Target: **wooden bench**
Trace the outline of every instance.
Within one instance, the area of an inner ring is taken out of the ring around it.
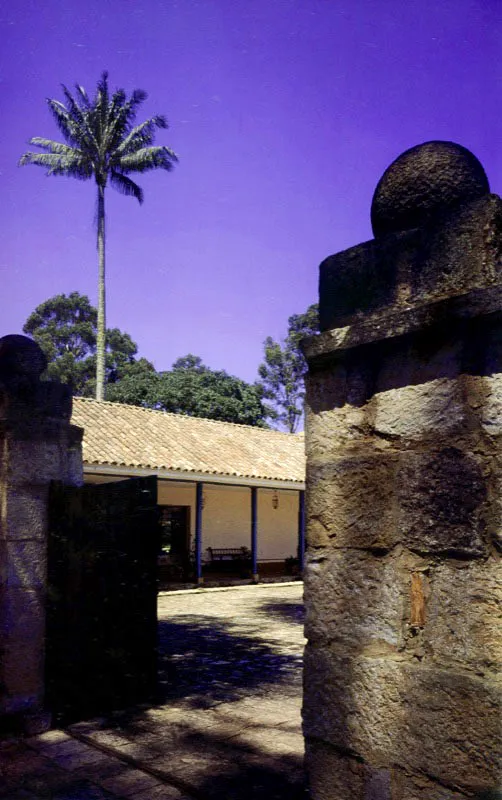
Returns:
[[[209,554],[211,562],[223,561],[250,560],[251,554],[247,547],[243,546],[244,547],[232,548],[218,548],[208,547],[207,551]]]
[[[220,568],[224,569],[235,568],[242,570],[249,569],[251,565],[251,552],[246,546],[234,548],[218,548],[208,547],[207,550],[210,560],[207,564],[216,569]]]

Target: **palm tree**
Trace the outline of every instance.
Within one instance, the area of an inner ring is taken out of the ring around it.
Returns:
[[[156,128],[168,128],[164,116],[155,116],[138,125],[134,125],[138,107],[147,97],[146,91],[134,90],[129,99],[123,89],[118,89],[110,96],[108,85],[108,75],[105,71],[98,83],[95,98],[91,100],[83,87],[77,85],[75,97],[62,85],[66,105],[54,99],[47,99],[49,108],[66,142],[62,143],[39,137],[32,138],[29,143],[45,152],[26,152],[20,159],[20,165],[34,164],[47,168],[47,175],[64,175],[83,180],[95,179],[97,190],[98,301],[96,399],[104,400],[106,331],[105,304],[105,191],[109,179],[111,185],[123,194],[135,197],[139,202],[143,202],[143,191],[127,174],[141,173],[160,168],[170,171],[177,160],[176,154],[166,146],[153,146]]]

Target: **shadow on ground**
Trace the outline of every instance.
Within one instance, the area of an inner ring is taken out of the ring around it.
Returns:
[[[237,700],[278,683],[284,691],[301,691],[301,656],[294,654],[285,654],[258,638],[238,635],[219,618],[187,616],[174,622],[159,620],[159,702],[165,703],[171,699],[191,696],[194,705],[206,707],[218,702]],[[284,613],[283,604],[277,604],[279,608],[274,613]]]
[[[280,767],[272,768],[261,764],[249,765],[244,764],[236,765],[234,771],[217,775],[201,783],[199,787],[201,794],[204,798],[224,798],[228,800],[280,800],[304,800],[309,796],[303,777],[299,777],[299,764],[293,758],[283,758]]]
[[[262,611],[270,615],[282,618],[284,621],[296,623],[303,625],[305,618],[305,611],[303,603],[286,602],[276,603],[269,602],[263,604],[260,609]]]

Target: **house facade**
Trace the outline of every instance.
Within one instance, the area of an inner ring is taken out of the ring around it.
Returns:
[[[100,483],[147,475],[157,475],[157,491],[162,527],[162,553],[160,561],[169,577],[183,579],[189,572],[199,584],[205,575],[223,569],[227,572],[237,571],[245,566],[254,579],[284,573],[285,567],[296,559],[300,570],[303,562],[305,463],[303,434],[290,434],[253,427],[190,417],[133,406],[84,398],[73,398],[72,423],[84,429],[83,446],[84,480],[89,483]]]

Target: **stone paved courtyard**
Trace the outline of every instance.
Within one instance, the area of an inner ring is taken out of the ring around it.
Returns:
[[[248,586],[220,590],[170,593],[159,595],[160,679],[158,703],[71,726],[67,731],[53,731],[27,741],[4,744],[0,754],[0,798],[16,800],[53,797],[57,800],[100,800],[128,797],[144,800],[181,800],[185,798],[206,798],[296,800],[306,797],[302,767],[303,747],[300,718],[303,629],[302,583]]]

